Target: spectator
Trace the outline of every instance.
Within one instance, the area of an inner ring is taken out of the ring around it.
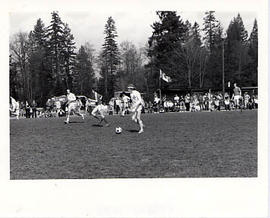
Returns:
[[[247,109],[248,109],[250,97],[247,91],[246,93],[245,91],[244,96],[244,108]]]
[[[36,107],[37,109],[37,104],[35,100],[33,100],[32,103],[32,118],[37,118],[37,110]]]
[[[226,92],[224,95],[224,100],[225,110],[228,111],[230,110],[230,97],[228,93]]]
[[[157,94],[158,93],[154,93],[154,97],[153,108],[155,113],[157,113],[159,111],[160,99]]]
[[[180,110],[181,112],[185,110],[185,99],[181,94],[179,102],[180,104]]]
[[[209,111],[213,111],[214,107],[214,101],[213,97],[214,97],[212,93],[211,94],[211,89],[209,89],[208,98],[208,107]]]
[[[204,108],[204,110],[207,110],[208,112],[209,108],[209,98],[208,93],[204,93],[206,94],[203,96]]]
[[[180,105],[179,101],[180,99],[178,95],[176,94],[174,97],[174,105],[175,111],[177,111],[178,113]]]
[[[186,111],[190,111],[190,104],[191,98],[189,93],[187,93],[185,97],[185,105]]]
[[[26,112],[26,118],[30,118],[30,110],[31,108],[27,101],[26,102],[25,106],[26,110],[25,108]]]
[[[118,96],[115,101],[115,105],[116,113],[117,115],[119,113],[122,107],[121,106],[122,102],[120,98]]]
[[[61,110],[61,102],[58,100],[56,100],[55,103],[56,113],[59,118],[61,116],[63,112],[60,114]]]

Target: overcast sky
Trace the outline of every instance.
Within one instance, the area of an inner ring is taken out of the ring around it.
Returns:
[[[145,45],[152,32],[151,24],[152,25],[154,21],[159,21],[155,11],[131,11],[126,10],[122,12],[107,12],[96,11],[82,12],[63,12],[59,11],[59,14],[63,22],[68,23],[75,38],[77,48],[86,42],[90,42],[98,52],[104,41],[104,26],[109,16],[112,16],[115,21],[118,34],[118,44],[125,40],[132,41],[136,46],[140,47]],[[51,18],[51,12],[23,12],[18,13],[10,13],[10,34],[12,35],[20,31],[24,31],[28,32],[32,30],[38,18],[42,19],[46,26],[49,25]],[[197,22],[202,27],[204,12],[184,12],[178,11],[177,13],[182,17],[183,21],[188,20],[192,23]],[[216,17],[221,23],[224,29],[227,30],[229,24],[232,19],[237,16],[238,12],[215,12]],[[258,15],[254,12],[239,12],[242,18],[246,29],[249,35],[253,26],[254,20]]]

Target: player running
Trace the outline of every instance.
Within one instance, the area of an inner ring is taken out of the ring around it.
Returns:
[[[67,99],[65,104],[66,110],[67,112],[67,109],[70,103],[76,101],[76,97],[75,94],[71,93],[69,88],[68,90],[67,88]]]
[[[129,84],[127,88],[130,93],[131,102],[131,112],[133,113],[132,118],[132,120],[139,124],[140,128],[139,132],[138,133],[140,134],[144,132],[144,127],[143,123],[141,119],[141,114],[144,104],[144,102],[142,98],[140,93],[136,90],[135,91],[135,86],[133,84]]]
[[[122,100],[122,103],[121,116],[125,116],[126,113],[128,109],[130,99],[123,91],[123,94],[122,92],[120,96]]]
[[[104,104],[105,103],[101,101],[101,103],[96,106],[91,113],[92,116],[96,118],[99,122],[99,126],[103,121],[105,122],[105,126],[108,127],[109,125],[108,121],[105,119],[105,115],[108,111],[108,106]]]

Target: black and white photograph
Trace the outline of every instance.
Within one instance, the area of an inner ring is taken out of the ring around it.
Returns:
[[[258,118],[264,116],[260,111],[267,110],[263,88],[263,76],[268,70],[260,53],[260,46],[265,37],[261,28],[265,28],[257,8],[246,10],[231,6],[230,10],[214,9],[207,7],[191,9],[178,3],[174,8],[154,7],[138,10],[129,7],[121,8],[113,7],[102,10],[100,6],[95,9],[95,3],[83,10],[68,10],[60,7],[37,10],[11,10],[8,14],[8,50],[5,54],[8,82],[6,89],[9,101],[8,113],[8,136],[7,159],[9,184],[29,184],[38,189],[37,184],[50,183],[72,183],[76,190],[80,183],[97,184],[120,182],[120,191],[129,190],[125,182],[147,181],[157,184],[162,181],[173,182],[172,188],[185,182],[192,184],[196,181],[214,183],[223,180],[234,186],[238,180],[258,185],[261,178],[265,179],[266,166],[260,154],[266,147],[262,137],[265,131],[259,132],[262,127]],[[112,208],[107,215],[97,209],[79,216],[98,217],[117,217]],[[153,205],[145,212],[133,213],[137,216],[158,217],[161,213],[156,213]],[[161,216],[176,217],[175,203],[171,204],[171,213],[164,212]],[[208,212],[213,216],[230,216],[229,213],[220,214],[214,213],[208,205],[204,217]],[[123,210],[120,216],[132,217]],[[267,211],[263,200],[261,213]],[[51,215],[28,213],[37,217]],[[262,189],[257,189],[256,196],[263,193]],[[242,216],[246,213],[237,212],[235,217]],[[213,185],[212,193],[217,189],[224,192]],[[20,214],[22,207],[15,210]],[[66,217],[65,212],[57,215]],[[228,195],[221,202],[227,202]],[[27,210],[20,215],[28,215]]]

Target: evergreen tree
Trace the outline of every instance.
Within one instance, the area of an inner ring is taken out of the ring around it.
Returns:
[[[245,75],[243,75],[245,70],[245,65],[246,65],[248,61],[247,48],[248,48],[247,43],[247,31],[246,31],[240,15],[238,13],[238,16],[232,20],[229,26],[227,31],[227,35],[225,53],[225,72],[227,77],[229,81],[238,83],[243,86],[246,81],[245,80]]]
[[[213,88],[221,90],[222,88],[222,56],[223,42],[224,44],[223,37],[223,29],[218,21],[215,31],[213,33],[213,38],[212,51],[210,54],[207,67],[206,84],[207,85],[211,88]]]
[[[101,74],[103,78],[104,86],[104,97],[107,102],[114,94],[115,78],[115,77],[117,73],[117,68],[119,64],[119,52],[117,42],[116,43],[117,33],[115,23],[115,22],[112,17],[109,17],[105,26],[104,35],[105,33],[105,41],[102,47],[102,52],[100,58],[102,59]]]
[[[71,33],[71,31],[67,23],[66,25],[65,23],[62,37],[63,43],[63,52],[62,50],[63,58],[63,63],[64,67],[63,68],[64,72],[61,74],[64,74],[67,82],[67,88],[72,89],[72,76],[74,68],[74,64],[76,55],[75,50],[76,48],[74,40],[74,36]]]
[[[214,35],[216,31],[217,25],[218,27],[218,22],[215,17],[215,11],[209,11],[205,12],[205,17],[202,19],[204,20],[203,27],[204,25],[203,31],[205,32],[204,43],[205,45],[209,50],[211,54],[214,44]]]
[[[91,57],[92,54],[89,54],[86,47],[85,46],[81,46],[76,56],[76,62],[74,70],[74,76],[73,85],[76,92],[82,95],[90,96],[92,90],[93,82],[94,71],[93,70],[93,63]]]
[[[208,88],[221,89],[222,89],[222,56],[223,42],[224,44],[223,37],[223,29],[220,23],[215,17],[215,11],[207,11],[206,13],[205,11],[204,24],[203,22],[204,27],[203,30],[205,34],[204,41],[204,45],[208,50],[209,54],[209,58],[207,60],[207,64],[204,81],[204,86]]]
[[[34,26],[34,30],[29,33],[29,68],[31,75],[31,101],[34,100],[39,104],[43,105],[47,100],[49,96],[49,91],[52,87],[50,81],[49,67],[47,55],[46,29],[44,24],[41,19],[38,19],[36,25]]]
[[[258,86],[258,31],[257,20],[255,19],[252,31],[248,40],[248,54],[250,58],[249,62],[246,67],[245,75],[247,80],[247,85],[250,86]]]
[[[63,66],[63,59],[64,61],[63,54],[64,54],[63,49],[63,37],[62,39],[63,31],[63,23],[60,17],[56,11],[52,12],[52,18],[50,26],[49,26],[47,31],[48,43],[49,53],[50,51],[51,70],[52,78],[54,82],[54,88],[51,92],[56,95],[60,95],[64,93],[67,85],[67,81],[61,70]]]
[[[160,85],[158,84],[159,78],[159,71],[160,69],[175,80],[181,81],[181,85],[183,85],[184,78],[184,74],[186,71],[185,67],[183,63],[183,58],[182,56],[183,52],[182,45],[184,42],[187,34],[188,28],[187,26],[176,13],[175,11],[158,11],[157,14],[160,20],[152,25],[153,31],[152,35],[149,39],[149,46],[148,55],[151,61],[151,76],[155,83],[156,88]]]

